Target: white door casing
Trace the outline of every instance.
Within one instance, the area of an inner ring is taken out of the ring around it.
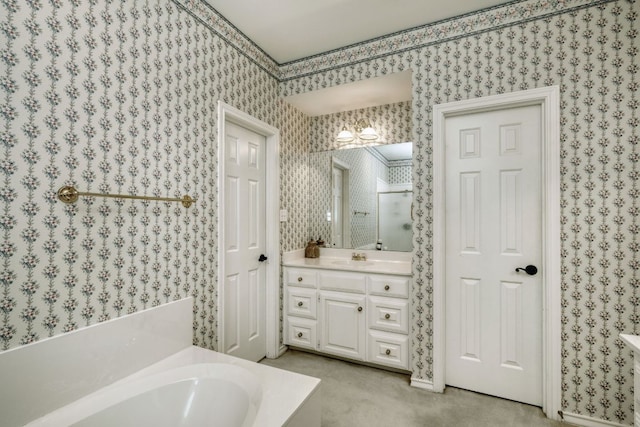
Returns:
[[[226,160],[229,156],[227,142],[228,126],[232,128],[238,126],[256,134],[265,140],[263,153],[265,174],[263,194],[272,196],[265,196],[262,223],[253,223],[264,232],[264,243],[261,247],[268,259],[257,269],[251,268],[247,269],[247,283],[262,281],[262,296],[260,302],[256,299],[260,293],[254,293],[254,300],[241,301],[245,308],[244,313],[236,312],[232,313],[236,319],[243,314],[247,323],[257,325],[260,321],[258,317],[262,311],[264,344],[258,344],[264,347],[262,354],[270,358],[278,357],[285,349],[280,345],[279,334],[279,267],[280,263],[279,218],[279,130],[219,100],[218,105],[218,181],[219,185],[218,204],[219,208],[218,229],[218,252],[219,256],[218,273],[218,326],[217,347],[221,352],[232,346],[225,342],[231,343],[236,338],[224,336],[229,333],[235,333],[234,328],[226,325],[225,319],[230,313],[226,303],[234,300],[233,295],[225,294],[225,285],[229,276],[233,277],[234,272],[228,272],[225,237],[225,231],[234,226],[224,215],[225,206],[229,197],[226,178],[228,173]],[[241,197],[247,200],[257,200],[257,194],[252,198],[248,196],[252,193],[242,193]],[[263,270],[264,279],[260,279],[259,269]],[[254,191],[260,191],[254,182]],[[248,230],[250,234],[260,230]]]
[[[445,286],[446,326],[446,384],[538,406],[542,405],[542,308],[540,275],[529,275],[514,269],[528,265],[541,266],[540,142],[541,126],[539,104],[521,107],[472,113],[447,118],[445,125],[446,280]]]
[[[332,165],[332,204],[331,245],[336,248],[351,248],[351,224],[350,199],[349,182],[350,184],[350,166],[336,158],[332,157],[331,161]]]
[[[445,305],[446,252],[445,158],[444,145],[446,119],[456,115],[526,105],[540,105],[543,126],[541,144],[542,260],[539,273],[542,283],[542,305],[543,309],[542,348],[543,391],[542,408],[549,418],[557,419],[561,401],[560,340],[560,192],[559,87],[554,86],[437,105],[433,107],[434,130],[433,135],[433,323],[433,379],[412,377],[412,385],[438,392],[444,391],[446,350],[445,339]]]
[[[343,170],[335,165],[332,167],[332,208],[331,225],[332,231],[331,242],[334,247],[339,248],[343,248],[343,231],[344,227],[343,208],[344,199],[343,194]]]

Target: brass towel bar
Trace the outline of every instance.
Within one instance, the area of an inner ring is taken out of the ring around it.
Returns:
[[[170,198],[164,197],[144,196],[113,194],[107,194],[87,192],[79,192],[74,186],[63,186],[57,191],[58,199],[63,202],[69,204],[77,202],[79,196],[85,196],[109,198],[132,199],[154,201],[181,202],[185,208],[188,208],[196,201],[188,195],[186,195],[181,198]]]

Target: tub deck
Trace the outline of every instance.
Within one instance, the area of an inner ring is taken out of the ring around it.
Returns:
[[[254,425],[268,427],[289,426],[293,427],[302,426],[308,427],[320,425],[320,406],[319,379],[270,367],[194,346],[191,346],[114,383],[50,413],[28,424],[29,427],[46,426],[64,426],[72,424],[78,419],[78,414],[90,414],[105,408],[95,407],[96,403],[95,395],[108,393],[111,389],[126,387],[127,383],[131,383],[143,378],[184,366],[206,363],[219,363],[241,367],[255,375],[259,381],[262,388],[262,398],[256,416]]]

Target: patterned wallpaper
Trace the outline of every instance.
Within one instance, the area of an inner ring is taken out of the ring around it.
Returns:
[[[412,168],[410,165],[406,166],[394,166],[389,167],[389,184],[412,184]]]
[[[433,104],[558,84],[561,90],[561,205],[562,307],[561,335],[562,339],[562,407],[564,411],[626,424],[633,423],[633,366],[631,353],[618,338],[619,333],[639,333],[640,312],[639,203],[639,108],[640,70],[638,33],[640,8],[635,1],[620,0],[597,2],[523,2],[443,24],[452,30],[448,34],[432,33],[430,40],[414,48],[396,49],[388,39],[360,45],[291,65],[288,69],[297,68],[281,84],[281,94],[287,95],[356,80],[365,75],[372,77],[413,69],[413,132],[415,139],[413,174],[415,211],[414,246],[418,248],[413,259],[414,284],[412,289],[411,352],[414,376],[427,379],[432,378],[432,215],[432,178],[431,174],[432,108]],[[494,29],[483,29],[479,19],[499,22]],[[356,51],[359,56],[343,66],[336,57],[353,58],[348,53]],[[464,31],[458,27],[474,21]],[[510,10],[509,25],[503,25]]]
[[[309,153],[308,135],[310,124],[310,118],[281,100],[283,113],[278,127],[281,135],[280,148],[280,180],[281,184],[280,195],[280,207],[288,211],[288,221],[281,223],[280,233],[281,243],[281,251],[286,252],[304,248],[308,239],[308,224],[307,219],[308,205],[311,199],[309,195],[310,182],[308,165]]]
[[[338,148],[335,137],[345,126],[353,132],[353,124],[359,119],[367,119],[379,135],[377,144],[384,144],[413,141],[411,102],[403,102],[336,113],[319,116],[311,117],[310,142],[310,151],[314,152],[337,149]]]
[[[303,246],[307,220],[294,213],[306,209],[306,163],[308,119],[278,99],[278,81],[260,65],[213,31],[209,23],[168,0],[120,1],[1,1],[0,10],[0,173],[3,183],[0,199],[0,278],[0,351],[187,296],[195,296],[194,343],[209,348],[216,348],[217,244],[217,119],[216,102],[220,99],[281,129],[282,206],[291,212],[293,220],[281,225],[283,252]],[[75,184],[79,190],[178,197],[187,193],[198,200],[189,210],[178,204],[86,198],[73,205],[64,205],[55,198],[55,191],[64,184]]]
[[[194,343],[215,349],[216,317],[216,101],[220,99],[282,130],[282,201],[293,221],[281,224],[284,251],[303,247],[306,239],[306,148],[303,140],[311,120],[278,101],[279,97],[409,69],[413,70],[412,133],[415,144],[413,170],[415,213],[411,337],[412,369],[416,377],[428,379],[432,376],[431,189],[432,108],[434,104],[550,85],[561,87],[562,259],[562,410],[627,424],[633,423],[632,356],[617,337],[620,332],[639,333],[640,314],[638,173],[639,3],[628,0],[525,0],[278,66],[199,0],[80,1],[0,1],[0,174],[4,183],[0,198],[0,340],[2,350],[191,294],[195,295]],[[119,202],[86,198],[74,206],[64,206],[53,197],[58,187],[70,182],[85,190],[180,196],[187,193],[199,199],[191,209],[163,203]],[[311,141],[310,151],[331,148],[329,142]]]
[[[332,242],[331,224],[327,219],[327,212],[332,212],[332,153],[328,151],[317,152],[309,153],[308,160],[308,168],[309,184],[308,191],[309,195],[307,212],[308,222],[308,226],[307,237],[315,239],[322,237],[329,246]]]
[[[281,100],[282,115],[277,126],[280,132],[280,208],[288,211],[288,220],[280,223],[280,254],[306,247],[308,228],[307,216],[309,196],[309,184],[308,161],[309,151],[308,140],[309,118]],[[279,299],[279,341],[281,346],[283,342],[283,312],[284,296],[282,276],[281,271]]]

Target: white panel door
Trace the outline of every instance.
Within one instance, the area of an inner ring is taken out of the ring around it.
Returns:
[[[265,293],[266,265],[258,259],[265,253],[265,196],[265,150],[266,142],[265,137],[227,121],[225,140],[225,162],[224,205],[220,207],[224,216],[224,268],[225,276],[223,286],[223,351],[228,354],[254,361],[262,359],[266,355],[265,320]]]
[[[446,309],[446,384],[539,406],[542,402],[542,287],[540,274],[531,276],[524,272],[516,272],[516,268],[532,264],[541,269],[541,210],[540,162],[541,115],[540,106],[529,106],[446,118]]]

